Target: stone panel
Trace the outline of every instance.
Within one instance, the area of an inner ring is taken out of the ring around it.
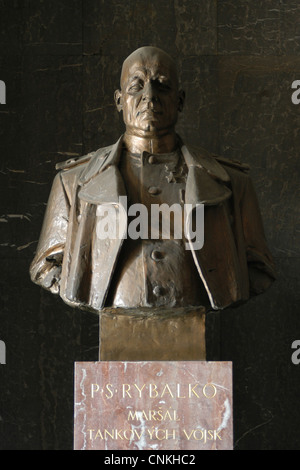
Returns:
[[[216,363],[191,361],[187,362],[178,361],[174,362],[119,362],[75,363],[75,404],[74,427],[74,450],[81,450],[231,450],[233,445],[232,416],[232,386],[231,363]]]

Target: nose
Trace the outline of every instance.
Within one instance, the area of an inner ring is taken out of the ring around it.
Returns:
[[[150,81],[145,84],[143,92],[143,101],[156,101],[157,99],[157,95],[156,93],[154,84]]]

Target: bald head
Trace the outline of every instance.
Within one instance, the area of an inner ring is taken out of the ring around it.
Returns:
[[[182,111],[184,100],[184,92],[178,90],[178,77],[175,63],[171,57],[165,52],[157,47],[147,46],[138,49],[128,56],[123,64],[120,81],[121,89],[115,92],[115,99],[118,110],[123,112],[123,117],[127,133],[138,135],[147,135],[151,137],[155,135],[173,131],[177,120],[178,111]]]
[[[165,52],[161,49],[153,46],[145,46],[136,50],[127,57],[123,63],[120,82],[121,88],[123,81],[127,79],[128,74],[133,67],[138,63],[143,67],[145,67],[145,69],[150,66],[158,68],[162,70],[167,70],[172,77],[174,81],[178,84],[178,77],[177,70],[175,62],[170,55]]]

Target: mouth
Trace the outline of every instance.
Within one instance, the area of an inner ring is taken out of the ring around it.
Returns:
[[[144,109],[146,110],[139,111],[136,116],[137,117],[141,117],[142,115],[142,119],[148,119],[155,118],[163,114],[162,113],[162,112],[156,109]]]

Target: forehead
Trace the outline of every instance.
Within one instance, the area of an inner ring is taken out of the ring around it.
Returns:
[[[121,84],[127,82],[131,79],[137,75],[143,75],[147,77],[159,76],[163,76],[168,79],[172,81],[177,82],[177,74],[175,65],[171,59],[167,55],[159,53],[138,53],[131,56],[124,62],[122,70],[121,79]]]

